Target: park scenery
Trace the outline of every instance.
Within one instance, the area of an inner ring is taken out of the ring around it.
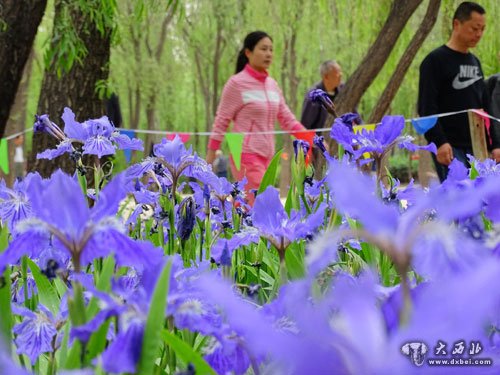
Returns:
[[[0,95],[0,167],[4,177],[0,182],[0,375],[17,374],[236,374],[500,374],[500,165],[488,155],[488,137],[500,119],[478,107],[420,117],[416,111],[419,63],[430,51],[446,42],[451,30],[451,17],[459,2],[450,0],[311,1],[107,0],[7,0],[0,12],[0,78],[5,84]],[[275,148],[257,187],[248,188],[249,178],[220,177],[206,154],[224,84],[234,72],[234,63],[246,32],[264,28],[274,39],[274,66],[268,70],[280,86],[291,112],[300,119],[301,102],[307,100],[325,111],[326,123],[316,130],[238,132],[228,128],[220,144],[229,166],[242,168],[249,136],[275,138]],[[423,137],[444,118],[460,115],[469,120],[474,147],[465,163],[455,158],[449,163],[447,179],[440,183],[431,164],[440,147]],[[491,26],[474,52],[482,60],[485,78],[499,72],[498,46],[500,3],[494,0],[483,2]],[[318,64],[333,57],[343,68],[342,90],[333,102],[322,89],[307,91],[319,79]],[[325,169],[318,174],[316,160],[320,160]]]

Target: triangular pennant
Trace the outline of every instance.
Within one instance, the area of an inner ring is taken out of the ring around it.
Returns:
[[[171,140],[172,140],[176,137],[174,136],[178,136],[183,143],[186,143],[190,138],[190,134],[188,133],[169,133],[166,135],[166,139]]]
[[[490,128],[491,124],[490,119],[488,116],[485,116],[487,113],[482,110],[478,110],[474,109],[471,111],[479,115],[484,121],[485,126],[487,134],[488,134],[488,138],[490,145],[492,144],[492,140],[490,132]]]
[[[365,124],[363,125],[354,125],[353,127],[353,131],[355,134],[359,133],[364,129],[368,131],[373,131],[375,128],[376,124]]]
[[[8,147],[7,140],[3,138],[0,142],[0,167],[5,174],[9,174],[10,171],[9,166],[8,151]]]
[[[120,130],[120,133],[127,136],[131,139],[135,137],[135,131],[133,130]],[[132,150],[130,149],[124,149],[124,154],[127,164],[130,163],[132,155]]]
[[[423,134],[425,133],[429,130],[434,127],[437,122],[438,117],[436,116],[430,116],[432,117],[418,118],[411,119],[411,122],[415,129],[418,134]]]
[[[241,164],[241,159],[242,147],[245,135],[241,133],[226,133],[225,138],[229,148],[230,154],[231,154],[237,170],[240,170]]]
[[[376,124],[365,124],[361,125],[355,125],[353,126],[353,130],[354,134],[356,134],[361,133],[363,129],[367,131],[374,131],[376,126]],[[363,155],[364,159],[369,159],[370,157],[370,153],[366,152]]]

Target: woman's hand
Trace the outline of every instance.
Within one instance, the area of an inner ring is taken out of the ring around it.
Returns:
[[[216,157],[216,150],[208,149],[206,157],[206,162],[209,164],[213,164],[214,161]]]

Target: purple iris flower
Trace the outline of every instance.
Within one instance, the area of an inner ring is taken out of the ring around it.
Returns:
[[[194,228],[196,220],[196,215],[195,202],[192,197],[186,197],[179,205],[177,209],[177,221],[176,228],[178,236],[182,241],[186,241],[190,236]]]
[[[6,344],[3,344],[3,338],[0,342],[0,374],[5,374],[28,375],[32,375],[32,372],[27,371],[26,369],[21,367],[14,362],[8,352],[6,348]]]
[[[302,149],[303,155],[307,155],[308,152],[310,147],[309,143],[303,140],[297,139],[296,138],[293,142],[294,153],[295,155],[295,159],[297,159],[298,153],[301,148],[301,151]]]
[[[332,311],[324,308],[316,309],[312,308],[308,301],[303,299],[304,294],[296,288],[282,289],[278,295],[284,299],[282,308],[274,309],[281,314],[270,316],[269,312],[258,308],[248,301],[236,295],[232,287],[213,275],[204,275],[197,281],[196,286],[214,303],[223,311],[228,327],[227,331],[233,338],[232,342],[223,339],[220,334],[215,336],[222,346],[230,345],[226,350],[233,355],[229,358],[230,364],[238,358],[243,361],[242,357],[237,355],[238,343],[251,361],[252,368],[262,367],[264,372],[296,374],[311,373],[344,373],[346,369],[339,360],[338,349],[332,342],[338,343],[338,347],[342,347],[343,343],[338,341],[336,336],[331,333],[328,317],[324,315],[326,311]],[[212,366],[222,368],[223,364],[210,357],[205,356]],[[242,367],[245,362],[239,362]]]
[[[246,373],[250,365],[250,360],[248,355],[242,345],[242,338],[228,328],[225,332],[209,339],[207,344],[204,349],[204,358],[218,374],[224,374],[233,373],[238,375],[242,375]]]
[[[324,214],[326,208],[326,204],[322,204],[316,211],[304,219],[297,211],[292,211],[289,217],[282,204],[279,195],[279,191],[275,188],[270,186],[262,193],[257,196],[254,205],[252,217],[253,225],[261,231],[261,235],[269,240],[277,249],[281,260],[284,261],[285,251],[292,241],[305,237],[323,224]]]
[[[117,317],[118,324],[116,336],[112,337],[112,341],[102,354],[103,369],[108,372],[117,373],[135,373],[137,364],[140,358],[145,325],[148,309],[147,296],[142,286],[134,283],[130,284],[130,276],[125,282],[117,281],[112,282],[112,293],[108,294],[97,289],[92,283],[79,278],[79,280],[89,292],[92,295],[100,300],[101,310],[88,322],[84,325],[72,327],[70,338],[77,338],[83,342],[87,342],[93,332],[97,331],[106,320],[112,317]]]
[[[135,241],[123,233],[124,229],[123,224],[115,217],[120,201],[125,195],[124,178],[122,174],[116,176],[102,191],[94,207],[89,208],[86,200],[76,180],[59,171],[52,175],[51,179],[37,181],[33,184],[37,194],[30,197],[33,210],[33,216],[19,223],[18,227],[19,235],[10,244],[6,251],[0,254],[0,269],[4,269],[9,264],[14,264],[24,255],[29,254],[32,258],[37,258],[40,251],[44,249],[46,245],[42,246],[42,242],[47,243],[49,236],[53,236],[54,244],[57,248],[64,249],[70,254],[77,273],[82,265],[90,263],[93,259],[114,253],[118,264],[125,266],[131,266],[140,269],[150,266],[161,259],[162,255],[160,250],[155,248],[148,242]]]
[[[46,248],[39,253],[37,264],[44,275],[50,280],[56,277],[59,271],[64,271],[68,270],[69,263],[70,257],[67,252],[62,249],[54,248],[52,244],[49,244]]]
[[[215,243],[211,249],[211,255],[216,263],[222,263],[222,257],[225,250],[227,251],[227,256],[231,259],[232,254],[234,251],[252,243],[258,243],[260,238],[259,232],[255,229],[249,228],[247,230],[235,234],[231,239],[227,239],[221,238]]]
[[[314,89],[309,92],[309,99],[313,102],[322,104],[321,103],[325,102],[329,104],[333,104],[330,98],[326,92],[324,90],[320,89]]]
[[[122,328],[121,334],[117,335],[114,341],[110,344],[102,355],[103,367],[105,371],[113,373],[135,373],[137,370],[137,364],[140,358],[142,347],[142,342],[144,334],[145,320],[136,318],[132,318],[128,323],[128,327],[124,329]]]
[[[335,111],[334,105],[329,96],[326,92],[321,89],[315,89],[310,91],[308,95],[310,100],[314,103],[316,103],[320,105],[330,113],[336,116]]]
[[[313,139],[313,143],[316,147],[320,149],[323,154],[328,151],[326,149],[326,148],[324,144],[324,137],[322,136],[315,135]]]
[[[334,120],[334,126],[337,125],[344,125],[352,131],[355,124],[361,124],[361,119],[358,113],[350,113],[350,112],[342,115]]]
[[[127,178],[132,180],[137,178],[141,178],[144,174],[149,174],[157,183],[160,190],[163,190],[165,186],[170,186],[174,197],[179,183],[179,178],[183,176],[195,178],[203,183],[212,184],[218,177],[212,172],[211,168],[206,162],[190,149],[186,150],[185,145],[177,135],[172,141],[164,139],[153,147],[154,156],[146,158],[143,162],[129,167],[126,171]]]
[[[51,312],[40,303],[38,306],[38,312],[34,312],[23,307],[19,307],[13,306],[13,312],[17,315],[24,316],[22,322],[14,326],[13,331],[16,335],[15,342],[18,354],[26,354],[29,358],[33,366],[41,354],[48,352],[53,352],[55,349],[52,342],[57,333],[56,322]]]
[[[15,235],[15,226],[21,221],[31,216],[32,214],[32,208],[29,199],[29,193],[28,191],[32,181],[41,178],[38,174],[33,174],[29,173],[23,181],[15,181],[12,189],[8,188],[3,180],[0,183],[0,218],[3,222],[8,224],[9,232]]]
[[[37,286],[32,274],[28,273],[26,278],[26,282],[24,283],[21,278],[17,278],[12,285],[12,289],[11,293],[12,297],[12,302],[19,304],[23,304],[25,301],[25,288],[27,288],[27,296],[30,300],[33,296],[38,294]]]
[[[67,152],[74,152],[75,150],[72,144],[76,142],[82,144],[83,154],[87,154],[96,155],[100,158],[105,155],[109,155],[114,154],[117,148],[143,151],[142,139],[130,139],[126,134],[120,134],[106,116],[97,119],[93,119],[80,123],[75,120],[75,115],[70,109],[66,107],[62,116],[65,125],[64,132],[49,120],[47,115],[37,116],[37,120],[34,126],[34,130],[43,130],[56,137],[60,142],[56,148],[51,150],[46,150],[38,155],[37,158],[41,158],[52,159]]]
[[[359,221],[365,227],[360,235],[388,253],[395,263],[407,264],[411,259],[416,271],[422,276],[433,279],[443,277],[448,274],[458,273],[473,267],[483,258],[491,257],[483,244],[471,239],[463,238],[457,229],[449,224],[453,221],[478,214],[484,205],[483,201],[486,194],[494,191],[495,180],[482,187],[468,188],[449,188],[432,189],[426,194],[421,193],[421,198],[402,212],[394,205],[386,205],[376,194],[375,183],[371,178],[342,163],[330,163],[328,180],[336,207],[341,212]],[[435,212],[433,220],[427,219],[429,212]],[[456,205],[457,200],[464,204]]]
[[[494,159],[488,158],[483,161],[478,160],[471,155],[467,155],[470,163],[475,169],[480,177],[485,177],[491,175],[496,175],[500,174],[500,164],[497,164]]]
[[[384,116],[380,125],[377,126],[374,131],[370,131],[363,129],[359,134],[354,134],[351,127],[349,125],[349,121],[339,120],[334,122],[331,132],[331,137],[338,142],[358,160],[364,153],[371,153],[375,159],[379,159],[394,146],[397,145],[401,148],[405,148],[414,151],[421,149],[436,153],[436,146],[432,144],[425,146],[417,146],[412,143],[413,138],[408,136],[401,136],[404,126],[404,116]],[[351,125],[353,120],[349,118]]]
[[[40,116],[36,115],[35,118],[34,128],[33,128],[35,132],[43,132],[47,133],[51,135],[60,141],[63,141],[66,137],[63,131],[54,123],[50,120],[48,115],[46,114]]]
[[[182,288],[173,293],[169,298],[168,314],[173,316],[176,327],[183,329],[188,329],[194,332],[199,332],[205,335],[210,335],[220,331],[222,324],[222,318],[217,308],[200,293],[189,289]]]

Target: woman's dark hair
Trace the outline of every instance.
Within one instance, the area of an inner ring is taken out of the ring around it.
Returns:
[[[248,62],[248,59],[245,54],[246,49],[253,51],[255,47],[261,39],[266,38],[272,39],[266,32],[260,31],[255,31],[250,33],[245,37],[243,47],[240,51],[238,55],[236,67],[236,73],[238,73],[243,70],[243,69]]]

